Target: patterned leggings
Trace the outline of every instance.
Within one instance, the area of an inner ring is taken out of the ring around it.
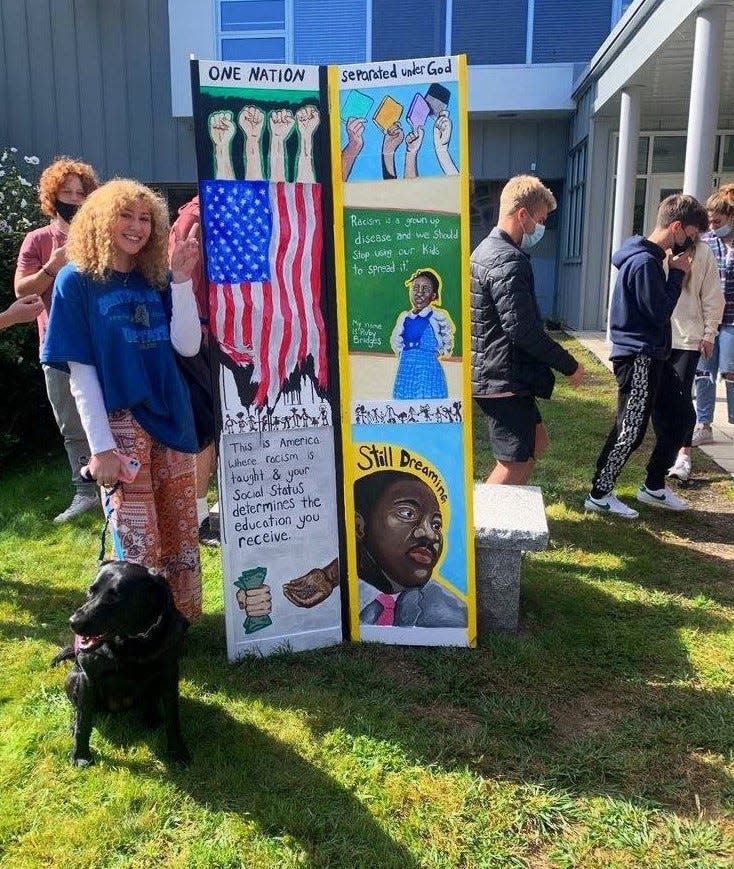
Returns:
[[[103,492],[103,504],[110,517],[115,557],[144,565],[161,573],[168,581],[177,608],[190,621],[202,614],[201,576],[198,543],[198,528],[195,497],[195,456],[175,451],[155,441],[136,421],[128,410],[110,413],[110,426],[119,451],[138,460],[141,466],[134,483],[125,483],[107,499]]]
[[[663,488],[667,471],[674,461],[679,449],[684,443],[691,411],[690,393],[686,393],[681,379],[669,361],[656,359],[641,354],[613,359],[613,367],[618,386],[617,417],[599,457],[591,491],[592,497],[599,498],[611,492],[621,471],[631,455],[642,443],[651,415],[656,436],[656,441],[647,466],[646,487],[655,490]]]

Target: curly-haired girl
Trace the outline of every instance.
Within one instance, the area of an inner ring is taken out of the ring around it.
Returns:
[[[43,170],[39,184],[39,199],[43,213],[50,218],[49,224],[29,232],[21,245],[14,280],[16,297],[40,296],[43,306],[37,318],[39,337],[39,352],[43,349],[55,276],[67,260],[66,242],[70,222],[83,201],[99,185],[94,170],[87,164],[62,156]],[[69,386],[69,377],[67,373],[43,366],[48,398],[61,433],[71,469],[75,494],[70,506],[54,518],[54,523],[63,523],[84,512],[99,507],[94,486],[81,478],[80,469],[89,456],[89,448]]]
[[[115,556],[159,570],[167,578],[179,610],[190,620],[201,613],[201,587],[195,497],[194,455],[198,449],[188,389],[179,370],[174,353],[192,357],[199,349],[201,331],[190,278],[199,256],[196,228],[175,243],[170,260],[171,284],[167,273],[168,217],[165,203],[155,192],[134,181],[115,178],[88,197],[71,226],[67,248],[71,263],[62,269],[57,279],[43,359],[50,365],[70,368],[72,390],[91,447],[90,474],[107,490],[103,500],[112,525]],[[126,475],[122,455],[136,459],[141,468],[132,482],[121,481]]]

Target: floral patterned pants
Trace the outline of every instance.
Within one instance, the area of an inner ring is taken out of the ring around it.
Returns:
[[[201,576],[195,494],[195,456],[173,450],[155,441],[137,422],[128,410],[110,413],[110,426],[119,451],[140,461],[140,469],[133,483],[123,483],[109,496],[103,491],[103,506],[110,519],[115,557],[138,563],[157,571],[167,579],[177,608],[190,622],[202,614]]]

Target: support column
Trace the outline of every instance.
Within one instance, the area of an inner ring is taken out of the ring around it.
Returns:
[[[617,159],[616,183],[612,239],[612,252],[616,251],[624,240],[632,234],[636,175],[640,122],[640,88],[635,85],[621,90],[620,122]]]
[[[705,8],[697,15],[691,83],[683,192],[704,202],[710,193],[715,141],[718,118],[724,35],[727,7],[722,4]]]
[[[640,86],[630,86],[621,90],[620,121],[617,160],[616,182],[612,237],[612,253],[618,250],[624,240],[632,234],[634,210],[634,202],[640,123]],[[610,304],[617,271],[612,265],[610,276],[609,291]],[[607,315],[607,336],[609,319]]]
[[[592,117],[589,128],[586,169],[586,187],[584,201],[583,239],[581,274],[579,284],[580,301],[577,329],[605,329],[609,284],[608,235],[614,190],[614,181],[608,177],[608,168],[613,159],[612,151],[614,145],[612,133],[617,127],[617,121],[608,118]],[[599,207],[599,203],[609,203],[609,208]],[[566,316],[566,322],[572,323],[572,317]]]

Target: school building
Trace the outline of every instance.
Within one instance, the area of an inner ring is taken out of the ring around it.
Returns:
[[[580,330],[605,328],[611,250],[628,234],[649,230],[660,198],[681,189],[705,199],[713,186],[734,179],[734,0],[368,0],[2,0],[0,7],[0,146],[11,145],[45,163],[60,154],[75,155],[93,164],[101,176],[130,175],[164,190],[172,209],[193,194],[196,175],[188,61],[191,54],[203,59],[306,63],[347,63],[464,53],[468,56],[472,240],[475,244],[496,222],[499,193],[507,178],[521,172],[536,173],[553,189],[560,204],[533,255],[542,313]]]

